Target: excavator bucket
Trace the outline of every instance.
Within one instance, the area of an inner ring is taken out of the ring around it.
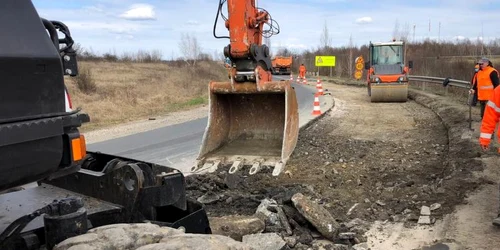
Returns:
[[[391,83],[387,84],[379,84],[371,86],[371,102],[406,102],[408,98],[408,83],[394,84]]]
[[[298,106],[295,91],[291,86],[289,81],[272,81],[263,83],[247,82],[240,83],[230,82],[210,82],[209,89],[209,118],[196,164],[191,170],[195,172],[206,170],[214,173],[219,167],[231,166],[228,173],[232,174],[246,166],[251,167],[249,172],[252,176],[264,167],[274,167],[273,176],[279,175],[284,168],[297,143],[298,135]]]

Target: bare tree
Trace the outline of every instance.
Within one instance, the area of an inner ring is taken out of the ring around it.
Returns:
[[[325,20],[324,27],[322,33],[320,37],[320,43],[321,49],[325,49],[329,47],[332,47],[332,39],[330,36],[329,31],[327,26],[327,22]]]
[[[270,53],[270,57],[274,56],[273,55],[271,47],[271,37],[265,37],[264,40],[264,44],[267,45],[268,49],[269,47]]]
[[[408,42],[408,38],[410,33],[410,24],[407,22],[405,22],[404,26],[400,29],[399,34],[399,40],[401,40],[405,42]]]
[[[188,65],[193,66],[197,65],[196,64],[197,59],[199,59],[201,52],[201,48],[196,38],[196,37],[193,36],[189,34],[182,33],[181,35],[181,39],[179,43],[179,48],[184,57],[184,59]]]
[[[349,45],[348,43],[349,51],[348,66],[348,71],[349,77],[352,77],[353,75],[353,44],[352,33],[349,38]]]
[[[293,52],[287,48],[285,47],[286,48],[281,48],[277,51],[276,55],[281,56],[293,56]]]
[[[215,61],[219,61],[223,62],[225,59],[225,57],[222,51],[216,50],[214,50],[213,54],[213,58]]]
[[[395,25],[393,31],[393,35],[392,33],[393,39],[398,39],[400,32],[399,24],[399,20],[397,19],[396,18]]]

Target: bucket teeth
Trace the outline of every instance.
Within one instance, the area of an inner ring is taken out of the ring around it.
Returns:
[[[229,174],[233,174],[239,170],[242,164],[242,161],[240,160],[236,160],[238,161],[234,161],[230,169],[229,170]]]
[[[213,173],[220,167],[221,163],[221,161],[219,160],[218,160],[214,161],[214,162],[208,170],[209,173]]]
[[[254,162],[252,166],[249,171],[249,174],[252,175],[253,175],[257,173],[261,170],[261,163],[259,162]]]
[[[201,161],[197,160],[194,165],[195,166],[192,166],[190,170],[192,173],[196,172],[201,169],[203,168],[200,168],[200,162]],[[204,165],[205,167],[205,164]]]
[[[273,170],[272,175],[274,176],[278,176],[283,170],[285,166],[285,164],[281,161],[279,162],[277,162]]]
[[[210,173],[214,173],[219,168],[221,164],[221,160],[217,160],[213,161],[205,161],[201,167],[201,161],[196,161],[195,165],[191,168],[191,173],[204,171],[206,170]]]

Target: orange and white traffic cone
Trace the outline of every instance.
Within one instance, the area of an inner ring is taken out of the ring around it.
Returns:
[[[318,77],[317,81],[317,84],[316,85],[317,91],[319,95],[323,95],[324,94],[322,86],[322,83],[320,79]]]
[[[307,86],[307,81],[305,77],[304,76],[303,83],[304,84],[306,84]]]
[[[300,83],[300,78],[301,78],[299,74],[297,77],[297,83]]]
[[[290,73],[290,81],[293,81],[293,75],[294,74]]]
[[[318,116],[316,115],[321,115],[321,111],[319,98],[319,94],[317,93],[316,92],[314,100],[313,109],[312,115]]]

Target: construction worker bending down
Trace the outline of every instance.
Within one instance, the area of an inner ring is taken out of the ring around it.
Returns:
[[[304,64],[301,64],[299,67],[299,78],[304,79],[305,79],[306,70],[306,66],[305,68]]]
[[[499,75],[497,70],[492,67],[492,63],[486,58],[483,58],[478,61],[479,69],[478,73],[476,75],[476,84],[472,85],[475,87],[471,90],[473,94],[477,91],[478,100],[480,104],[481,110],[481,119],[483,119],[485,107],[487,102],[492,98],[495,87],[499,85]]]
[[[481,147],[483,151],[488,151],[491,140],[493,137],[494,131],[500,117],[500,88],[495,88],[492,95],[491,99],[487,103],[485,109],[484,116],[481,124],[479,142]],[[500,226],[500,208],[497,214],[497,218],[494,219],[492,223],[496,226]],[[500,133],[497,133],[497,135],[500,140]],[[496,152],[500,153],[500,147]],[[500,186],[499,189],[500,192]]]

